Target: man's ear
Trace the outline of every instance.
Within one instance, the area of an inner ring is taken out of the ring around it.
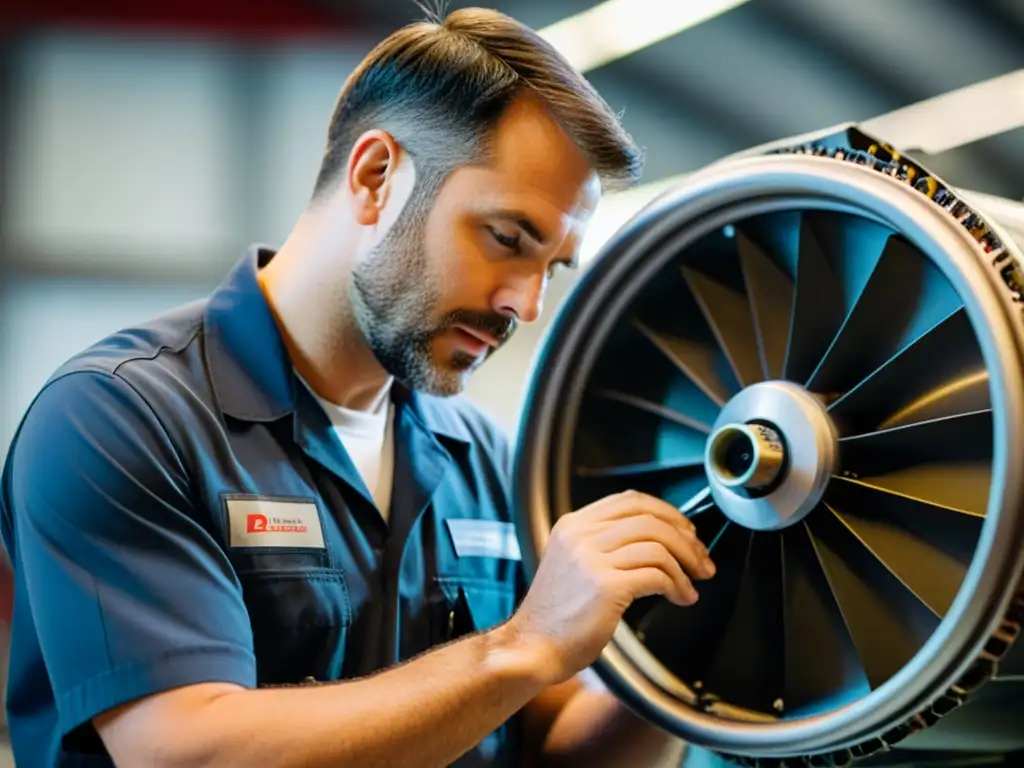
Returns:
[[[385,131],[376,129],[362,134],[354,143],[349,159],[346,178],[349,192],[353,201],[357,221],[364,226],[371,226],[377,223],[391,191],[390,181],[398,160],[399,146],[393,137]]]

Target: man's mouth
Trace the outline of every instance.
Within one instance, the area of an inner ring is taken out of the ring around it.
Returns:
[[[463,324],[459,323],[452,326],[456,329],[472,337],[486,346],[493,348],[499,346],[499,340],[492,334],[486,331]]]
[[[453,337],[457,348],[470,357],[480,359],[489,354],[498,344],[496,338],[486,332],[460,324],[456,324],[449,327],[448,331]]]

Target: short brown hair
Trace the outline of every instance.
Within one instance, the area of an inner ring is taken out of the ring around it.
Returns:
[[[536,32],[504,14],[489,9],[467,8],[403,27],[382,41],[347,79],[338,98],[329,127],[326,150],[314,191],[314,199],[331,186],[344,169],[353,144],[360,134],[375,127],[388,131],[410,153],[420,172],[432,178],[434,187],[458,165],[486,160],[490,136],[499,118],[515,97],[525,90],[538,97],[561,127],[587,157],[607,189],[630,187],[640,178],[644,155],[625,131],[615,113],[579,72]]]

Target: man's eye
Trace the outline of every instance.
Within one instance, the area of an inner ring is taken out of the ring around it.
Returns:
[[[554,278],[561,269],[569,269],[573,268],[573,263],[566,261],[555,261],[548,267],[547,274],[549,280]]]
[[[504,234],[492,227],[488,227],[488,229],[493,238],[502,246],[511,250],[519,250],[520,240],[519,236],[509,236]]]

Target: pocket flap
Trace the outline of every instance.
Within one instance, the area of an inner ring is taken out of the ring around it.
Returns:
[[[455,605],[460,601],[460,592],[464,599],[476,631],[486,631],[502,623],[510,618],[514,610],[515,592],[513,585],[505,582],[487,580],[438,578],[450,604]]]

